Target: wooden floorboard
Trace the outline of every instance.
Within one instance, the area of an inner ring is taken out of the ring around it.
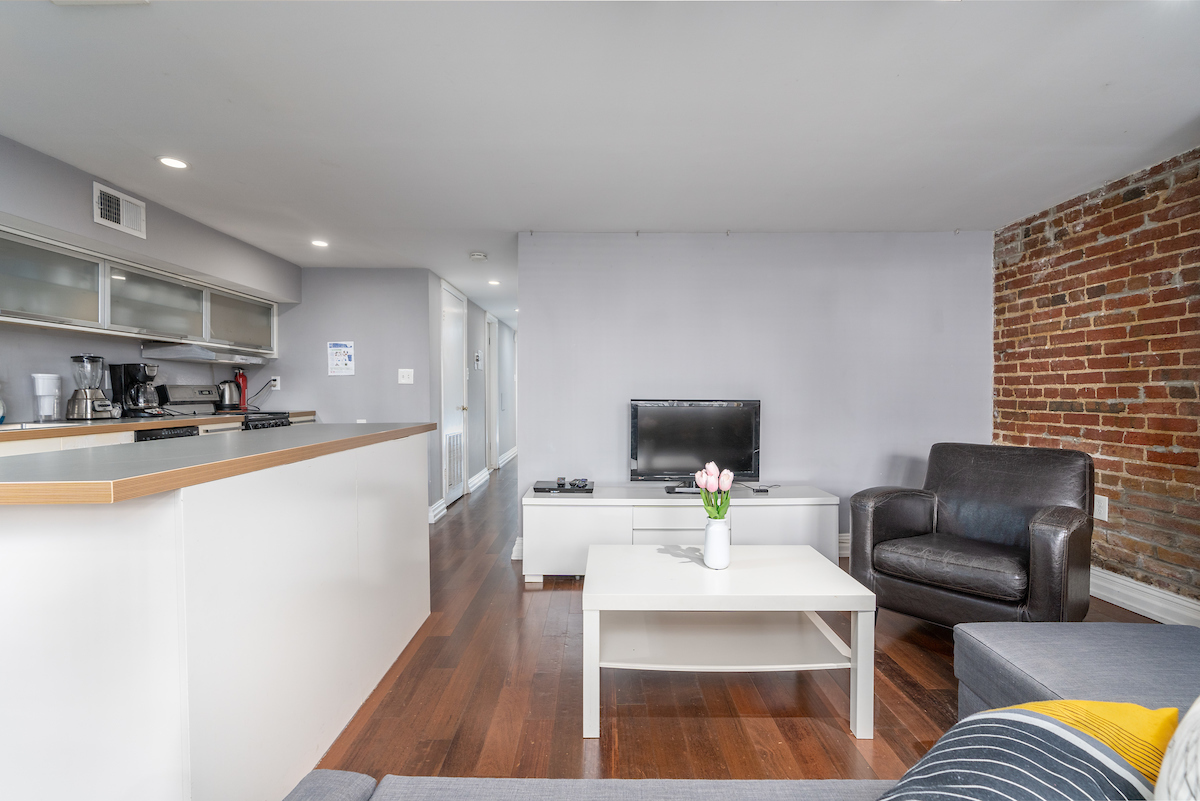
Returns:
[[[511,562],[519,511],[515,461],[511,461],[478,490],[452,504],[443,518],[430,527],[432,614],[317,767],[359,771],[380,778],[385,774],[560,778],[697,778],[720,779],[854,778],[897,779],[957,718],[957,683],[953,674],[953,639],[949,629],[883,610],[876,625],[875,738],[860,741],[849,734],[849,671],[730,674],[602,670],[600,740],[582,739],[582,581],[548,576],[542,587],[524,586],[520,562]],[[1093,598],[1088,621],[1153,622],[1119,607]],[[849,638],[849,614],[821,613],[841,637]]]

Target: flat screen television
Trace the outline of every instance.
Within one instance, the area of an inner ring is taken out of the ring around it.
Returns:
[[[709,461],[714,461],[722,469],[730,469],[737,479],[759,481],[760,400],[631,400],[630,425],[631,439],[630,480],[652,480],[657,481],[688,480]]]

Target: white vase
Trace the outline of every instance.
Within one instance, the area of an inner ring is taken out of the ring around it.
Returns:
[[[730,534],[727,520],[721,519],[708,519],[705,530],[704,562],[707,567],[718,570],[725,569],[730,564]]]

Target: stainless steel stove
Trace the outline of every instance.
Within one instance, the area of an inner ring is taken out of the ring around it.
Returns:
[[[246,412],[242,428],[246,430],[252,430],[288,426],[292,424],[288,412]]]
[[[247,410],[217,411],[215,405],[218,394],[216,386],[198,385],[162,385],[157,388],[162,406],[170,413],[180,417],[191,415],[204,416],[244,416],[242,430],[252,430],[289,426],[291,422],[288,412]]]

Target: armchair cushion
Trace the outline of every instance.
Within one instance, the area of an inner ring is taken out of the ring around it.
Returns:
[[[873,558],[875,570],[900,578],[962,592],[1007,601],[1020,601],[1026,597],[1029,583],[1028,549],[944,534],[931,534],[888,540],[875,546]]]

